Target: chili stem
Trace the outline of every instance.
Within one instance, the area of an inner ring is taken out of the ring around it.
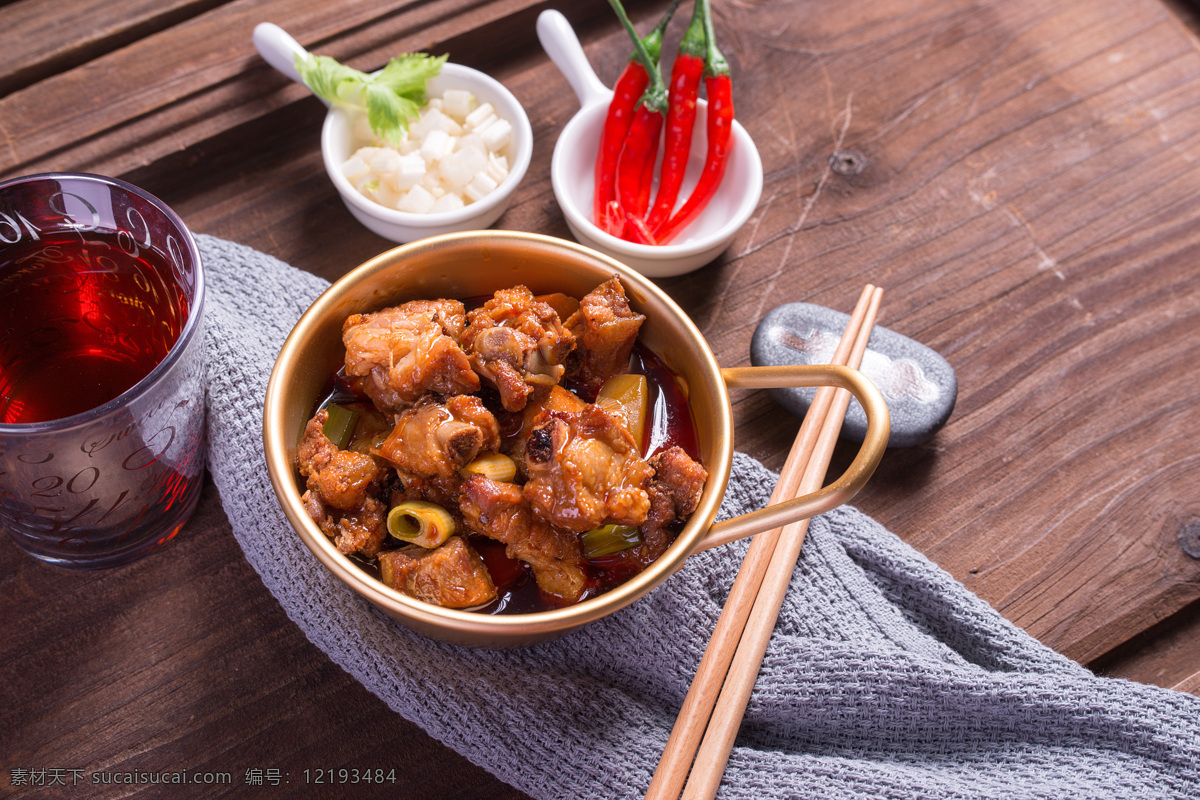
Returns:
[[[716,46],[716,36],[711,11],[711,0],[696,0],[703,8],[703,21],[706,47],[705,58],[705,77],[720,76],[730,77],[731,72],[728,62]]]
[[[652,232],[665,222],[674,210],[690,157],[697,107],[697,98],[705,64],[706,40],[703,6],[699,1],[694,7],[692,17],[681,41],[674,61],[669,89],[669,106],[665,126],[665,140],[657,194],[654,204],[646,218],[646,227]]]
[[[638,104],[618,160],[616,177],[617,199],[623,213],[642,217],[648,208],[654,166],[657,156],[660,135],[667,107],[667,95],[657,63],[653,61],[633,27],[619,0],[608,0],[627,30],[649,78],[649,84]]]
[[[644,105],[650,105],[652,109],[662,112],[667,110],[667,92],[660,73],[657,61],[651,56],[632,24],[619,0],[609,0],[609,4],[613,8],[633,42],[636,54],[646,71],[650,82],[640,101]]]
[[[616,198],[616,172],[617,162],[632,120],[636,106],[649,83],[649,77],[635,49],[614,86],[614,95],[608,109],[600,140],[594,175],[593,218],[599,228],[615,235],[620,235],[618,230],[623,223],[613,219],[609,211],[610,205]],[[659,60],[665,30],[681,0],[674,0],[655,28],[641,41],[655,62]]]
[[[717,48],[709,0],[697,0],[698,5],[703,6],[706,47],[704,79],[708,98],[706,130],[709,139],[705,165],[697,184],[686,202],[666,223],[652,233],[660,244],[668,243],[699,216],[719,188],[733,147],[732,130],[734,115],[730,69],[727,61]]]

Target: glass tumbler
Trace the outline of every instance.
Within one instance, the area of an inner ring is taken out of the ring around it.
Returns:
[[[129,562],[162,546],[178,532],[199,501],[204,469],[203,337],[204,275],[197,246],[181,219],[157,198],[121,180],[78,172],[27,176],[0,183],[0,524],[20,547],[38,559],[68,567],[101,568]]]

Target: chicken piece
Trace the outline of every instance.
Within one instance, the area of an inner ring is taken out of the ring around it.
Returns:
[[[655,472],[646,487],[650,500],[650,509],[645,522],[641,529],[644,545],[648,550],[649,560],[653,560],[661,554],[675,537],[663,529],[677,520],[686,520],[694,513],[703,492],[708,475],[707,470],[698,462],[693,459],[680,447],[675,446],[655,454],[648,462]]]
[[[367,557],[376,557],[387,534],[386,523],[386,505],[372,496],[366,497],[360,506],[348,511],[331,511],[323,502],[319,493],[309,490],[302,497],[303,505],[325,535],[332,539],[339,552],[346,554],[358,553]]]
[[[307,479],[307,488],[319,492],[325,503],[341,510],[350,510],[360,505],[374,482],[380,478],[383,469],[373,456],[349,450],[341,450],[324,435],[324,426],[328,418],[328,412],[322,408],[307,424],[297,451],[300,474]]]
[[[508,557],[529,564],[539,588],[544,592],[567,602],[574,602],[582,595],[586,578],[583,568],[584,559],[578,535],[555,527],[537,515],[525,499],[519,486],[495,481],[482,475],[474,475],[465,480],[461,487],[460,508],[467,526],[481,534],[505,544]]]
[[[468,394],[480,389],[480,382],[458,342],[465,325],[465,309],[457,300],[416,300],[376,312],[350,315],[343,325],[343,341],[346,347],[345,366],[347,376],[358,379],[360,388],[383,411],[398,411],[430,392],[445,395]]]
[[[381,581],[390,587],[423,601],[448,608],[468,608],[492,601],[497,594],[495,585],[481,557],[462,536],[453,536],[440,546],[431,550],[412,545],[379,554],[378,559]]]
[[[498,389],[503,407],[509,411],[520,411],[534,392],[557,384],[565,371],[563,363],[574,346],[574,336],[565,329],[557,313],[548,303],[537,300],[525,285],[497,291],[482,307],[473,310],[468,314],[469,323],[461,339],[471,365],[478,375]]]
[[[615,276],[582,297],[578,311],[567,320],[566,327],[576,338],[576,347],[567,361],[567,377],[584,388],[593,397],[607,378],[627,371],[631,353],[645,317],[631,310],[622,285]]]
[[[538,514],[557,526],[581,533],[609,523],[639,526],[645,521],[650,503],[645,487],[654,471],[641,457],[633,438],[621,419],[593,405],[586,405],[578,412],[548,412],[533,428],[525,445],[523,467],[528,478],[523,493]]]
[[[459,395],[449,398],[443,403],[428,399],[400,413],[391,432],[375,452],[394,466],[402,482],[407,483],[422,478],[454,479],[460,470],[482,452],[496,452],[500,444],[498,421],[477,396]]]
[[[508,437],[507,451],[523,474],[525,448],[533,429],[546,418],[547,414],[558,413],[576,413],[583,410],[588,405],[576,395],[560,386],[554,386],[545,397],[538,398],[527,404],[521,416],[519,428]]]
[[[297,452],[300,473],[306,480],[306,491],[301,499],[305,508],[324,533],[334,540],[340,552],[347,553],[359,552],[368,556],[375,556],[386,534],[384,506],[374,495],[380,481],[386,477],[386,471],[372,455],[337,448],[324,434],[323,429],[329,413],[322,409],[307,424]]]

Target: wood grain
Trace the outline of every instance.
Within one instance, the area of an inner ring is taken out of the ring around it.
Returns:
[[[198,771],[230,774],[230,782],[192,791],[178,788],[173,797],[237,798],[260,792],[265,797],[372,797],[418,800],[437,797],[467,797],[518,800],[525,797],[430,738],[389,709],[305,639],[250,568],[230,532],[215,489],[207,482],[196,515],[169,549],[126,567],[101,573],[67,571],[35,562],[9,545],[0,550],[0,619],[6,621],[0,651],[6,680],[0,683],[0,730],[6,731],[0,754],[0,786],[20,797],[106,797],[155,796],[156,786],[93,786],[93,773]],[[355,786],[351,795],[312,783],[317,769],[396,769],[395,782]],[[62,769],[67,787],[12,787],[13,770]],[[251,786],[246,774],[278,769],[279,785]],[[79,786],[72,785],[72,770],[82,770]]]
[[[62,7],[53,8],[38,0],[19,0],[0,5],[0,30],[6,31],[5,45],[0,51],[0,96],[79,66],[106,53],[135,42],[144,35],[168,28],[181,21],[219,5],[222,0],[127,0],[119,4],[98,0],[82,0],[71,4],[70,13],[89,21],[83,29],[71,24],[54,24],[61,19]]]
[[[751,328],[777,297],[791,297],[845,308],[852,287],[871,281],[889,292],[883,324],[932,346],[948,358],[959,374],[960,400],[950,423],[930,446],[891,454],[860,504],[1035,636],[1080,661],[1095,657],[1196,598],[1199,563],[1179,550],[1174,532],[1198,510],[1185,487],[1197,480],[1196,448],[1187,421],[1195,394],[1198,317],[1194,291],[1197,107],[1189,87],[1197,69],[1194,43],[1160,7],[1138,4],[1088,9],[1065,4],[927,5],[897,15],[888,3],[864,4],[863,17],[822,19],[818,25],[772,27],[758,16],[739,17],[739,68],[741,95],[751,102],[810,109],[803,123],[738,106],[769,167],[760,213],[708,280],[691,282],[683,295],[724,363],[744,357]],[[739,445],[774,464],[778,454],[770,410],[755,399]],[[841,152],[854,152],[866,167],[849,177],[832,171],[828,159]],[[871,70],[896,77],[886,82],[870,80]]]
[[[1097,674],[1123,678],[1200,695],[1200,629],[1200,601],[1186,607],[1147,629],[1088,665]]]
[[[848,309],[865,282],[885,288],[881,324],[939,350],[958,372],[959,400],[948,425],[926,446],[890,451],[857,504],[1048,646],[1102,671],[1199,693],[1200,563],[1181,546],[1181,532],[1200,519],[1200,432],[1194,409],[1200,390],[1200,227],[1200,53],[1195,36],[1158,0],[861,1],[849,15],[837,3],[717,1],[717,33],[733,68],[738,117],[757,142],[767,178],[760,207],[728,251],[703,271],[659,282],[697,322],[723,367],[746,364],[752,330],[767,310],[790,299]],[[0,5],[0,21],[25,20],[5,33],[0,104],[0,178],[45,169],[80,169],[124,176],[167,200],[195,230],[243,242],[331,280],[391,245],[355,224],[326,180],[317,150],[322,105],[261,63],[249,42],[253,23],[276,21],[306,45],[370,69],[398,50],[427,45],[500,76],[529,110],[535,136],[534,163],[499,227],[569,237],[548,180],[553,143],[578,106],[570,88],[537,46],[532,23],[544,3],[522,0],[184,2],[138,6],[124,33],[117,18],[92,26],[105,7],[87,0],[57,3],[59,27],[44,26],[33,0]],[[0,673],[1,787],[17,767],[233,770],[281,769],[293,780],[269,795],[306,797],[303,769],[406,764],[405,783],[380,794],[393,797],[521,798],[399,718],[304,639],[245,562],[210,485],[200,511],[168,551],[124,569],[79,575],[34,563],[10,546],[0,548]],[[799,427],[763,392],[734,394],[736,446],[778,470]],[[628,43],[602,1],[586,0],[566,8],[600,77],[610,83],[628,56]],[[630,2],[634,22],[645,30],[666,2]],[[92,797],[154,796],[113,790]],[[669,50],[686,20],[668,30]]]
[[[248,44],[255,24],[272,20],[290,32],[302,45],[368,71],[382,66],[392,54],[417,49],[440,54],[452,38],[488,27],[490,47],[470,47],[455,53],[455,60],[473,67],[496,53],[504,34],[519,30],[499,24],[525,18],[518,13],[536,6],[535,0],[444,0],[438,3],[419,2],[393,3],[390,7],[364,0],[338,3],[333,14],[328,3],[287,0],[234,0],[93,58],[72,69],[51,76],[0,99],[0,125],[4,135],[0,156],[0,173],[79,169],[79,163],[108,174],[122,174],[260,117],[279,105],[305,97],[306,91],[269,68]],[[40,14],[29,14],[13,21],[21,25],[8,33],[15,38],[33,37],[43,21]],[[531,22],[507,42],[518,47],[533,41]]]

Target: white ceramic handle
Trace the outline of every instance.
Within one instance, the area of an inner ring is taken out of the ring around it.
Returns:
[[[252,37],[254,45],[263,59],[278,71],[295,82],[304,84],[295,66],[295,56],[307,55],[307,51],[292,37],[277,25],[270,23],[260,23],[254,29]]]
[[[594,103],[609,100],[611,92],[594,72],[574,31],[567,19],[557,10],[549,9],[540,13],[536,25],[539,41],[550,58],[560,70],[576,94],[583,108]]]

